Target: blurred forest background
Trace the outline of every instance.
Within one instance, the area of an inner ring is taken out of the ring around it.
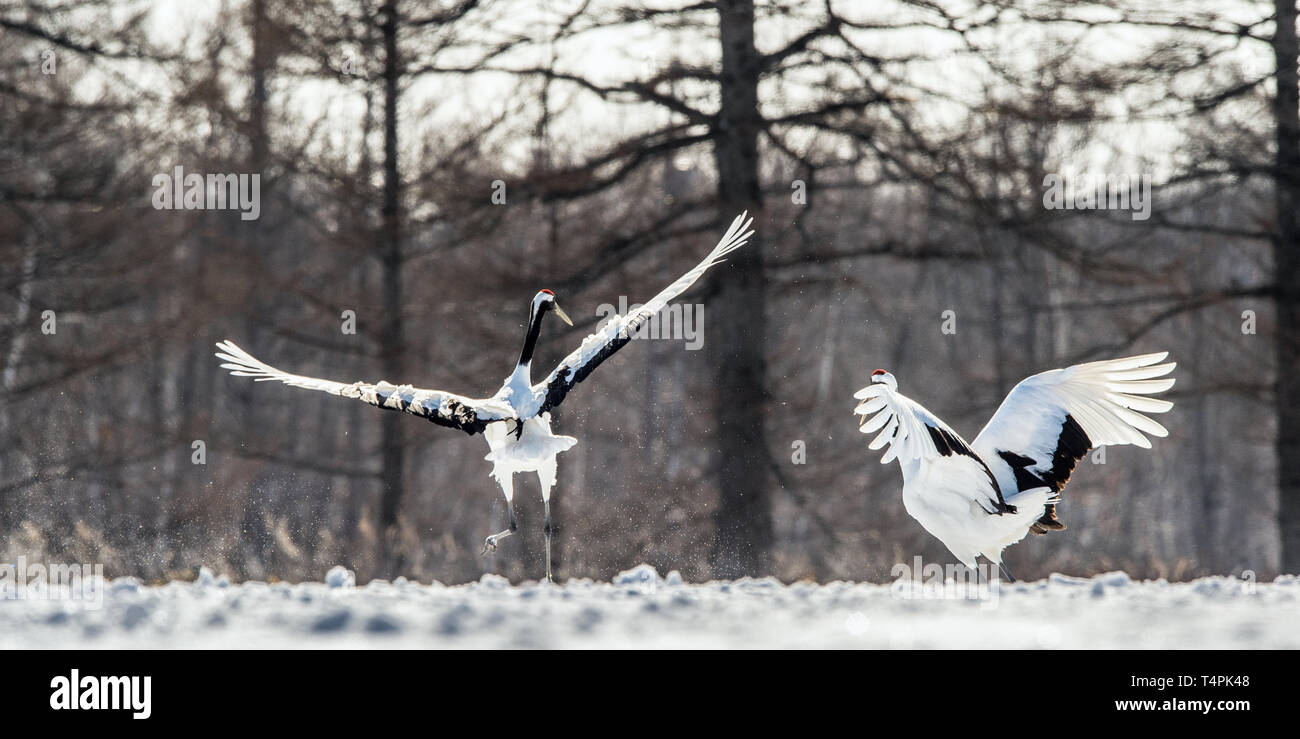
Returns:
[[[605,364],[555,413],[556,429],[581,443],[559,459],[557,577],[605,577],[644,561],[694,580],[741,575],[885,581],[894,562],[951,559],[903,510],[898,465],[883,466],[857,431],[851,394],[885,366],[907,392],[971,438],[1021,377],[1076,362],[1168,349],[1179,364],[1167,439],[1080,463],[1059,511],[1069,531],[1032,539],[1008,552],[1007,565],[1022,578],[1123,568],[1136,576],[1183,579],[1208,573],[1300,571],[1300,136],[1295,0],[1260,1],[652,0],[231,0],[209,3],[115,0],[0,0],[0,561],[103,562],[109,575],[187,577],[201,564],[240,579],[318,579],[334,563],[376,577],[464,582],[494,571],[518,580],[541,576],[541,502],[534,477],[515,484],[522,534],[481,558],[483,536],[503,528],[505,511],[480,439],[339,398],[227,376],[212,353],[225,337],[284,370],[346,381],[387,379],[479,397],[494,392],[516,359],[531,295],[551,287],[578,326],[548,322],[536,367],[550,367],[598,323],[598,305],[644,301],[698,260],[740,209],[756,214],[757,238],[683,298],[705,306],[701,351],[670,340],[635,342]],[[179,165],[188,173],[260,174],[260,218],[242,221],[238,210],[155,210],[153,178]],[[1044,176],[1072,172],[1154,175],[1151,219],[1121,211],[1045,209]],[[356,312],[356,334],[342,331],[344,310]]]

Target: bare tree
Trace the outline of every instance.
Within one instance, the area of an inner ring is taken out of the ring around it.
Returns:
[[[1300,52],[1296,29],[1297,16],[1295,0],[1276,0],[1273,46],[1276,74],[1276,90],[1273,107],[1275,117],[1276,155],[1274,170],[1277,229],[1274,239],[1274,252],[1277,311],[1276,359],[1277,455],[1279,467],[1279,520],[1282,538],[1281,568],[1285,571],[1300,571],[1300,97],[1300,82],[1297,77]]]

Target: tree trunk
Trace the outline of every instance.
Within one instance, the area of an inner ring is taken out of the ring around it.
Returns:
[[[245,130],[249,143],[249,172],[259,174],[259,196],[268,201],[270,183],[267,178],[270,148],[267,121],[268,79],[274,59],[269,47],[270,22],[267,16],[265,0],[253,0],[250,6],[249,33],[253,43],[250,68],[251,88],[248,103],[249,115]],[[273,212],[274,208],[266,208],[260,219],[234,226],[229,219],[219,219],[223,239],[230,243],[242,243],[247,251],[246,258],[256,259],[266,246],[264,239],[266,231],[267,213]],[[254,428],[258,425],[252,383],[238,383],[232,391],[237,401],[233,411],[234,427],[238,429]],[[243,335],[256,346],[255,338],[262,332],[255,317],[259,314],[265,315],[271,302],[258,296],[244,314]]]
[[[404,353],[401,282],[402,256],[400,213],[401,187],[398,159],[398,135],[397,110],[401,69],[397,46],[398,12],[396,0],[388,0],[383,9],[382,35],[385,52],[384,85],[385,126],[384,131],[384,182],[381,221],[380,256],[382,273],[381,286],[384,310],[381,333],[383,376],[393,383],[402,383]],[[377,570],[391,578],[399,574],[404,565],[400,550],[397,523],[403,491],[403,445],[400,413],[384,413],[381,420],[382,480]]]
[[[266,14],[265,0],[251,0],[251,32],[253,43],[251,70],[252,74],[252,89],[250,95],[249,135],[251,148],[251,161],[255,172],[261,173],[263,178],[269,152],[266,123],[267,77],[271,62],[271,54],[268,44],[269,23]]]
[[[768,486],[770,471],[764,428],[765,386],[765,280],[763,272],[761,234],[756,234],[749,245],[733,254],[717,280],[720,290],[709,306],[712,328],[709,337],[717,393],[717,457],[715,466],[721,499],[715,517],[716,536],[711,555],[713,574],[719,578],[766,573],[773,535]],[[721,105],[714,151],[718,172],[718,197],[723,226],[743,209],[758,217],[761,206],[758,160],[760,58],[754,43],[754,0],[722,0],[718,3],[722,50]]]
[[[1274,42],[1277,90],[1274,106],[1276,122],[1277,155],[1275,177],[1277,228],[1274,245],[1277,310],[1276,369],[1277,438],[1281,567],[1283,572],[1300,572],[1300,379],[1300,286],[1300,104],[1297,75],[1298,51],[1296,28],[1296,0],[1276,0],[1277,27]]]

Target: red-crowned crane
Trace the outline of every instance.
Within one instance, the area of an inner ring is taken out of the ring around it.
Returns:
[[[485,458],[494,464],[491,474],[500,486],[506,500],[510,527],[485,539],[483,553],[497,548],[499,541],[517,531],[513,502],[513,474],[523,472],[537,473],[545,506],[546,580],[552,581],[550,496],[557,477],[557,455],[576,445],[577,439],[552,433],[550,411],[560,404],[575,385],[587,377],[598,365],[630,341],[645,323],[728,254],[744,245],[752,234],[750,218],[742,212],[706,258],[642,306],[606,321],[539,383],[532,382],[531,365],[544,316],[551,311],[571,326],[572,322],[558,306],[553,291],[542,289],[532,299],[524,344],[514,369],[493,397],[472,398],[437,390],[418,389],[411,386],[361,382],[345,383],[286,373],[260,361],[227,339],[217,344],[222,366],[236,376],[251,377],[258,381],[279,381],[289,385],[356,399],[381,408],[406,412],[469,434],[483,433],[491,450]]]
[[[1016,385],[972,444],[918,403],[899,393],[896,377],[881,368],[872,373],[871,384],[856,393],[861,433],[881,432],[868,446],[874,451],[889,445],[880,462],[898,461],[903,472],[903,507],[931,534],[943,542],[958,560],[973,570],[981,553],[1014,581],[1002,563],[1002,550],[1027,536],[1065,529],[1055,514],[1060,494],[1078,461],[1097,446],[1130,444],[1150,449],[1148,435],[1165,438],[1168,430],[1142,413],[1164,413],[1174,405],[1169,401],[1146,396],[1172,388],[1174,363],[1159,364],[1168,354],[1164,352],[1082,364],[1033,375]]]

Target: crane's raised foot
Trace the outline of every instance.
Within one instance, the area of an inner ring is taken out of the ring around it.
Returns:
[[[480,556],[484,556],[490,551],[496,551],[498,545],[501,540],[513,534],[517,529],[517,524],[512,503],[507,497],[507,509],[509,520],[509,527],[501,532],[486,537]]]
[[[513,531],[507,530],[496,534],[487,536],[482,550],[480,556],[486,555],[489,552],[495,552],[501,539],[511,535]]]

